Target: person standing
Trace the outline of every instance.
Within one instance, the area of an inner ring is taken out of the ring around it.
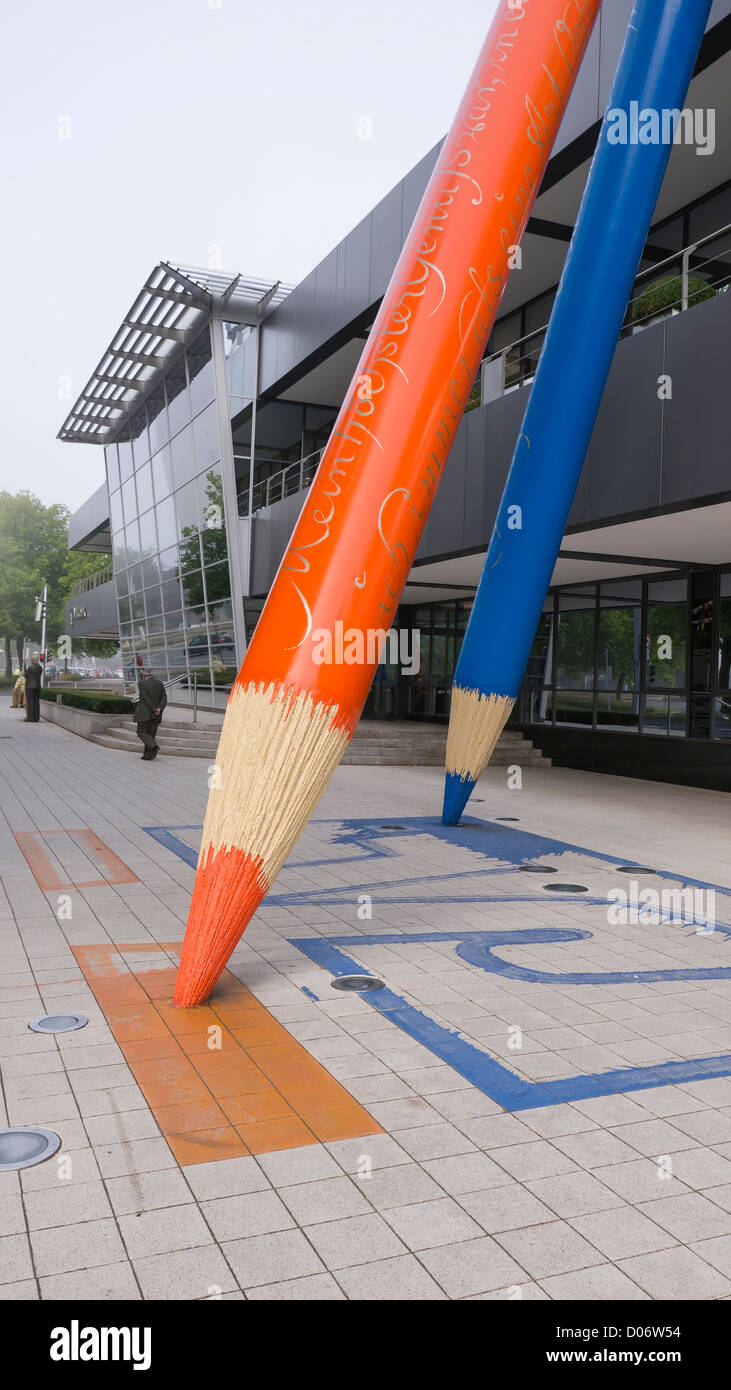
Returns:
[[[11,707],[25,709],[25,677],[22,671],[18,670],[15,672],[16,678],[12,693],[11,702]]]
[[[42,667],[37,656],[33,656],[29,666],[25,668],[25,690],[26,722],[38,722],[40,717],[40,692],[43,672]]]
[[[145,750],[141,760],[154,760],[159,750],[159,746],[156,741],[156,735],[167,700],[165,688],[161,681],[149,674],[141,671],[138,688],[139,699],[133,714],[136,725],[137,735],[143,743]]]

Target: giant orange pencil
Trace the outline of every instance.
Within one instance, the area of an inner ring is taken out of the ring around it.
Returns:
[[[601,0],[510,0],[500,5],[423,198],[230,697],[220,739],[174,1001],[185,1008],[203,1002],[314,809],[353,734],[379,660],[381,634],[390,627],[504,290],[513,256],[533,204]],[[343,636],[341,661],[329,659],[327,637]]]

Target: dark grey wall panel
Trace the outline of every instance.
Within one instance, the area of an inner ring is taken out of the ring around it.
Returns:
[[[66,602],[66,632],[71,634],[73,641],[86,637],[92,637],[96,634],[118,631],[118,623],[115,584],[113,580],[90,589]],[[87,616],[71,623],[71,611],[74,607],[77,611],[86,610]]]
[[[624,340],[618,345],[568,524],[587,524],[729,489],[731,485],[726,402],[728,349],[731,336],[731,294],[720,296]],[[530,391],[526,386],[469,413],[461,423],[418,550],[419,560],[487,546]],[[300,493],[256,515],[254,531],[254,592],[267,591],[304,500]],[[657,397],[658,376],[665,370],[675,379],[674,398],[663,404]]]
[[[464,419],[463,429],[459,432],[464,435],[466,458],[470,460],[471,466],[465,470],[465,484],[463,502],[463,521],[465,548],[470,549],[481,544],[483,537],[483,519],[485,484],[487,471],[486,436],[487,411],[479,408],[470,411]]]
[[[382,297],[387,287],[402,248],[402,215],[403,193],[402,185],[398,184],[387,197],[374,208],[372,215],[372,227],[370,273],[370,299],[372,303]]]
[[[370,278],[372,214],[366,218],[353,229],[345,243],[345,273],[344,298],[338,306],[338,314],[341,324],[346,324],[359,315],[370,304]]]
[[[731,293],[723,293],[666,322],[666,370],[673,382],[673,396],[663,407],[663,446],[662,501],[666,503],[731,490],[728,402],[729,394],[729,350],[731,346]]]
[[[661,323],[621,341],[615,354],[592,437],[590,452],[590,494],[588,514],[596,518],[658,505],[660,495],[662,405],[658,397],[658,378],[663,371],[664,349],[664,331]],[[571,522],[586,520],[588,515],[572,515]]]
[[[404,245],[443,143],[439,142],[409,173],[402,182],[403,196],[401,214],[401,243]]]

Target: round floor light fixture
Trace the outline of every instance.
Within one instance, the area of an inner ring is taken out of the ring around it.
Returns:
[[[494,818],[498,821],[505,822],[518,822],[520,818],[512,816],[501,816]]]
[[[559,883],[544,884],[544,889],[547,891],[570,893],[582,893],[588,891],[587,887],[583,885],[570,883]]]
[[[368,992],[385,988],[384,982],[374,976],[364,975],[350,975],[336,978],[331,981],[331,987],[337,990],[348,992]]]
[[[78,1013],[65,1013],[43,1015],[33,1019],[28,1024],[28,1028],[35,1032],[42,1033],[65,1033],[77,1030],[86,1026],[89,1020],[85,1015]]]
[[[657,872],[655,869],[644,866],[625,866],[617,866],[617,872],[629,874],[654,874]]]
[[[518,866],[520,872],[535,874],[549,874],[559,872],[554,867],[550,866],[531,864],[526,864]]]
[[[407,828],[400,824],[394,824],[390,823],[388,824],[383,824],[379,826],[379,829],[386,831],[403,831]]]
[[[59,1148],[62,1142],[58,1134],[45,1128],[20,1126],[7,1129],[0,1129],[0,1171],[18,1170],[39,1164],[50,1158]]]

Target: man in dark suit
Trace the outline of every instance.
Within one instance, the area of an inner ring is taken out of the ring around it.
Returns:
[[[145,749],[141,760],[154,760],[159,750],[159,746],[156,741],[156,734],[167,699],[164,685],[149,673],[141,671],[139,683],[139,700],[133,715],[137,729],[137,734],[143,743]]]
[[[25,688],[26,722],[38,722],[40,717],[40,691],[43,671],[37,656],[33,656],[29,665],[25,670]]]

